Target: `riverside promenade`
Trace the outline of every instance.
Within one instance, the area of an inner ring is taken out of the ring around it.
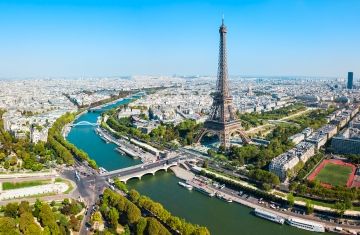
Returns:
[[[266,210],[281,217],[285,219],[293,218],[297,218],[314,222],[318,223],[322,225],[329,231],[336,232],[335,227],[344,229],[342,231],[347,231],[351,233],[356,234],[360,232],[360,227],[354,225],[338,224],[322,220],[321,219],[311,215],[307,215],[299,214],[289,211],[285,211],[280,209],[274,209],[269,206],[269,204],[260,204],[258,199],[250,196],[245,193],[239,195],[239,192],[225,187],[222,188],[214,186],[213,184],[205,182],[203,178],[198,177],[194,176],[194,178],[185,182],[195,187],[202,188],[206,191],[212,192],[218,195],[221,195],[228,199],[230,199],[234,202],[248,207],[254,209],[261,209]],[[348,232],[344,234],[349,234]]]

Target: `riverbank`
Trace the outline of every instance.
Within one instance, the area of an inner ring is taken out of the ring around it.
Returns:
[[[282,210],[281,208],[275,209],[270,206],[270,203],[262,203],[260,204],[258,199],[250,196],[245,193],[240,194],[237,191],[226,188],[222,189],[211,184],[208,184],[198,177],[193,173],[178,166],[176,166],[171,168],[177,178],[186,181],[188,184],[198,188],[203,188],[205,192],[209,192],[215,195],[221,195],[228,200],[230,199],[234,202],[255,210],[256,209],[265,209],[285,219],[295,218],[308,220],[323,225],[328,231],[335,232],[339,233],[338,228],[342,228],[344,232],[346,230],[356,233],[360,232],[360,228],[356,226],[339,225],[339,224],[324,221],[314,216],[308,215],[296,214],[286,210]]]
[[[207,169],[198,167],[197,169],[199,172],[202,171],[212,174],[223,179],[231,181],[244,186],[245,187],[261,191],[261,192],[268,193],[278,198],[280,198],[285,201],[287,200],[287,194],[284,193],[280,191],[278,191],[274,189],[269,192],[264,191],[255,187],[255,186],[251,185],[246,182],[239,179],[236,179],[232,177],[213,171],[211,171]],[[318,211],[324,212],[326,213],[330,212],[332,213],[336,213],[336,210],[332,208],[324,206],[314,204],[314,208]],[[359,217],[360,217],[360,211],[354,210],[345,210],[344,215]],[[306,201],[296,200],[295,199],[294,204],[300,206],[306,206]]]
[[[205,191],[217,195],[221,195],[228,200],[231,200],[236,203],[243,205],[252,209],[265,209],[285,219],[297,218],[298,219],[303,219],[317,223],[323,225],[327,231],[337,232],[338,228],[342,228],[343,231],[349,231],[353,233],[360,233],[360,226],[354,226],[341,224],[325,221],[312,215],[306,215],[298,213],[294,213],[286,209],[273,206],[271,202],[270,203],[266,203],[260,199],[248,195],[244,192],[239,192],[226,187],[220,187],[214,184],[208,183],[202,178],[194,176],[190,181],[187,181],[187,183],[195,187],[201,188]]]

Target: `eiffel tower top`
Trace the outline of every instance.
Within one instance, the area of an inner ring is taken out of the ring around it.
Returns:
[[[224,14],[222,17],[222,23],[220,27],[220,30],[219,30],[221,33],[221,30],[225,30],[225,34],[227,31],[227,29],[224,23]]]

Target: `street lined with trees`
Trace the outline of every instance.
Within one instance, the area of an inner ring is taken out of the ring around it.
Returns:
[[[134,190],[130,190],[128,197],[123,196],[120,194],[109,189],[106,189],[100,202],[100,211],[104,218],[109,222],[110,226],[108,229],[109,232],[114,231],[118,228],[119,222],[125,229],[125,234],[133,233],[137,235],[153,234],[168,235],[178,232],[185,235],[203,235],[210,234],[206,228],[191,224],[180,218],[172,215],[159,203],[153,201],[149,198],[140,194]]]

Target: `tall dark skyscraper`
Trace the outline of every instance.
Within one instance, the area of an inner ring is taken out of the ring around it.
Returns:
[[[353,89],[353,72],[348,72],[347,88],[348,89]]]
[[[218,67],[217,82],[216,91],[213,97],[213,102],[210,113],[209,118],[205,121],[204,126],[201,132],[196,139],[198,143],[204,135],[208,133],[215,134],[219,136],[220,141],[221,145],[227,148],[230,146],[230,139],[231,135],[236,133],[240,135],[243,143],[246,144],[250,142],[250,140],[243,131],[241,124],[236,115],[236,110],[233,104],[232,100],[233,100],[229,90],[228,83],[227,55],[226,50],[226,40],[227,28],[224,24],[224,20],[223,20],[219,30],[220,35],[219,58]]]

